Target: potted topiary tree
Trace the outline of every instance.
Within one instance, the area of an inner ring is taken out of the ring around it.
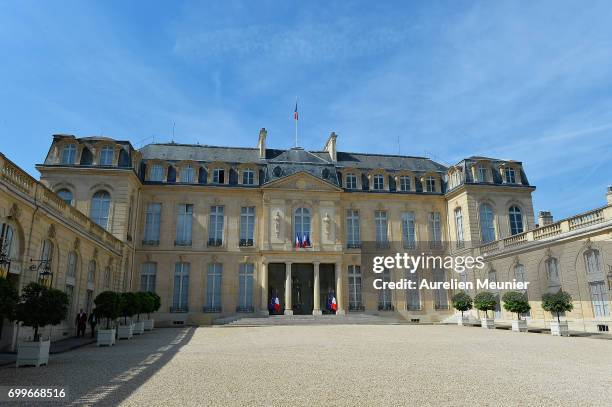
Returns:
[[[560,314],[563,312],[571,311],[573,308],[572,298],[570,294],[561,290],[556,293],[547,293],[542,296],[542,307],[543,309],[552,313],[556,313],[557,321],[552,320],[550,328],[552,336],[569,336],[568,321],[560,321]]]
[[[24,288],[19,302],[16,307],[16,319],[25,326],[29,326],[33,328],[33,340],[21,342],[18,346],[17,363],[17,367],[24,365],[32,365],[39,366],[42,364],[48,364],[50,343],[50,338],[43,340],[39,334],[39,329],[48,325],[56,325],[66,318],[69,303],[68,296],[60,290],[48,288],[38,283],[32,282]]]
[[[120,316],[120,298],[117,293],[110,291],[104,291],[97,296],[94,300],[96,307],[95,311],[98,318],[104,318],[106,321],[106,329],[98,329],[97,338],[97,345],[100,346],[104,345],[111,346],[115,344],[116,330],[113,324],[116,319]]]
[[[526,294],[518,291],[508,291],[502,296],[503,306],[508,311],[517,314],[517,320],[512,320],[512,331],[519,332],[528,332],[527,321],[521,318],[521,314],[528,312],[531,308]]]
[[[2,332],[4,318],[10,321],[15,321],[15,313],[17,304],[19,300],[19,296],[17,291],[8,279],[4,278],[0,278],[0,339],[2,336]]]
[[[475,308],[481,311],[485,311],[485,317],[481,319],[481,324],[482,328],[489,329],[494,329],[495,327],[494,319],[488,317],[488,310],[494,310],[497,304],[497,300],[495,295],[488,291],[483,291],[474,296],[474,304]]]
[[[140,314],[150,312],[149,310],[152,306],[153,299],[145,292],[137,292],[135,294],[137,298],[137,312],[136,310],[137,319],[134,325],[133,335],[140,335],[144,333],[144,321],[140,321]]]
[[[147,292],[147,293],[151,299],[150,309],[147,312],[147,318],[144,322],[144,328],[147,332],[154,329],[154,319],[151,319],[151,313],[158,311],[161,305],[161,301],[160,296],[153,292]]]
[[[123,317],[123,324],[118,325],[117,339],[128,339],[132,338],[133,334],[134,326],[133,322],[131,321],[131,317],[137,313],[139,309],[139,298],[135,293],[131,292],[120,293],[120,304],[121,314]],[[128,317],[130,319],[128,322]]]
[[[464,317],[464,312],[472,309],[473,304],[472,299],[469,294],[464,291],[460,291],[453,296],[451,300],[453,306],[456,310],[461,311],[461,316],[457,320],[458,325],[462,326],[468,324],[469,318]]]

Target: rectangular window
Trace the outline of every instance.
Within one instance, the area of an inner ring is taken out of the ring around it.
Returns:
[[[517,183],[516,182],[516,177],[515,170],[512,168],[507,168],[506,167],[505,172],[506,183],[513,184]]]
[[[241,207],[240,228],[240,238],[239,245],[243,247],[250,247],[254,245],[254,238],[255,216],[255,207]]]
[[[145,224],[144,239],[143,244],[155,245],[159,244],[160,231],[161,211],[161,203],[148,203],[145,216]]]
[[[384,311],[393,310],[392,299],[392,293],[390,289],[386,288],[378,290],[379,294],[378,303],[378,309]],[[382,280],[383,284],[391,281],[390,272],[388,269],[385,269],[381,275],[379,276]],[[386,283],[383,287],[389,287]]]
[[[347,248],[359,248],[361,244],[360,239],[360,235],[359,210],[353,210],[349,209],[347,212],[347,216],[346,220],[347,224]]]
[[[210,263],[208,269],[206,283],[206,304],[204,308],[204,312],[221,312],[221,286],[222,268],[222,264],[218,263]]]
[[[100,157],[100,165],[109,166],[113,164],[113,161],[114,151],[113,147],[108,146],[101,148]]]
[[[241,263],[239,271],[239,295],[237,312],[254,312],[253,301],[253,292],[254,270],[254,264],[250,263]]]
[[[192,232],[193,210],[193,204],[180,204],[178,209],[175,245],[180,246],[190,246],[192,243]]]
[[[478,166],[477,169],[478,182],[487,182],[487,168],[484,166]]]
[[[387,211],[375,211],[375,225],[376,241],[377,247],[382,248],[388,248],[388,232]]]
[[[253,185],[254,183],[254,171],[250,170],[245,170],[243,173],[243,178],[242,183],[245,185]]]
[[[156,280],[156,263],[152,262],[148,262],[141,265],[140,276],[140,291],[145,292],[155,292]]]
[[[441,310],[449,308],[448,303],[448,294],[446,289],[442,288],[434,290],[434,295],[435,309]],[[442,282],[446,280],[445,277],[445,271],[441,269],[437,269],[433,271],[434,281],[438,282]]]
[[[349,311],[356,311],[363,310],[362,295],[362,278],[360,269],[359,265],[348,265],[349,291]]]
[[[172,304],[171,312],[188,312],[188,301],[189,281],[190,263],[180,262],[175,264],[174,281],[173,303]]]
[[[353,174],[347,174],[346,179],[346,188],[349,189],[357,189],[357,177]]]
[[[193,183],[195,179],[195,173],[194,169],[192,165],[185,165],[181,170],[181,182],[186,183]]]
[[[455,215],[456,240],[456,247],[459,248],[463,248],[464,246],[464,234],[463,225],[462,210],[461,208],[457,208],[454,213]]]
[[[594,282],[590,282],[589,285],[591,293],[591,298],[595,317],[606,317],[610,315],[609,311],[609,307],[607,299],[607,290],[605,285],[603,281],[598,281]]]
[[[440,248],[442,244],[441,234],[440,213],[438,212],[431,212],[429,215],[429,226],[430,248]]]
[[[222,246],[223,242],[224,215],[224,206],[212,206],[211,209],[209,219],[209,233],[208,246],[213,246],[215,247]]]
[[[420,291],[418,287],[419,283],[419,280],[417,272],[413,273],[407,270],[406,275],[406,280],[414,282],[415,288],[406,290],[406,302],[407,310],[421,310],[421,300]]]
[[[217,168],[213,170],[213,183],[222,184],[224,183],[224,169]]]
[[[76,148],[74,144],[68,144],[63,148],[61,156],[61,164],[74,164],[76,159]]]
[[[373,180],[373,189],[376,190],[383,190],[384,188],[384,176],[382,175],[374,175]]]
[[[150,175],[150,180],[153,181],[159,182],[163,181],[164,171],[164,167],[160,164],[154,164],[151,166]]]
[[[426,178],[426,192],[434,192],[436,191],[435,178],[434,178],[430,176]]]
[[[414,212],[406,212],[401,214],[402,224],[402,237],[403,245],[405,249],[414,249],[416,246],[415,220],[415,216]]]
[[[400,182],[400,191],[410,191],[411,189],[411,184],[410,177],[406,176],[401,176],[399,180]]]

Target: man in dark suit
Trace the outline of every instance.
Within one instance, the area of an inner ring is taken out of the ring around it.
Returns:
[[[94,309],[90,314],[88,321],[90,325],[91,329],[91,337],[94,338],[95,334],[95,330],[97,323],[97,319],[96,310]]]
[[[81,308],[80,311],[76,317],[75,324],[77,328],[77,337],[82,336],[84,337],[85,335],[86,326],[88,318],[87,317],[87,313],[84,312]]]

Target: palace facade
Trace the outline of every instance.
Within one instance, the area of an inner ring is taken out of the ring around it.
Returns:
[[[337,135],[332,133],[321,151],[307,151],[299,147],[285,150],[267,148],[267,130],[261,129],[256,147],[242,148],[170,143],[148,145],[137,150],[128,142],[102,137],[77,138],[71,135],[55,135],[45,161],[39,165],[41,188],[52,194],[55,205],[65,205],[63,216],[88,219],[81,233],[102,232],[117,241],[111,268],[116,276],[90,286],[76,284],[74,309],[82,306],[91,310],[91,298],[104,289],[156,291],[163,299],[158,322],[207,324],[242,316],[267,315],[271,298],[278,296],[283,314],[325,315],[327,293],[335,292],[339,315],[353,312],[386,313],[408,320],[430,322],[443,321],[455,315],[450,304],[451,290],[374,290],[369,256],[378,250],[485,255],[487,276],[499,279],[512,275],[538,282],[529,286],[533,323],[544,324],[549,317],[538,307],[541,294],[552,288],[550,274],[543,271],[548,258],[558,258],[559,287],[569,290],[580,305],[567,315],[592,330],[609,323],[610,280],[605,268],[612,254],[602,242],[611,241],[612,206],[596,210],[593,219],[585,222],[540,220],[540,228],[536,228],[531,195],[535,187],[530,185],[521,162],[483,157],[469,157],[449,167],[423,157],[342,152],[336,149]],[[569,267],[564,246],[570,242],[585,242],[574,254],[579,260],[586,250],[598,251],[598,278],[587,276],[584,262]],[[69,282],[64,276],[74,244],[68,237],[54,246],[57,250],[53,285],[64,290]],[[36,276],[22,272],[28,260],[40,247],[40,237],[24,252],[14,252],[15,262],[22,263],[21,269],[10,268],[22,286]],[[441,282],[456,277],[447,269],[425,269],[417,277]],[[108,262],[100,247],[95,260],[90,249],[78,254],[80,269],[86,270],[90,261]],[[13,201],[3,202],[4,222],[27,235],[27,228],[8,215]],[[381,275],[387,281],[404,278],[394,270]],[[475,279],[478,275],[466,273],[461,279]],[[593,292],[591,282],[605,283]],[[511,318],[500,310],[496,316],[500,319]],[[515,272],[518,265],[523,266],[523,273]]]

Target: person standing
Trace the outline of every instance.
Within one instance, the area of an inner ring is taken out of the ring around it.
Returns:
[[[77,337],[82,336],[84,337],[85,335],[86,326],[87,322],[87,313],[84,312],[82,308],[81,307],[80,311],[76,317],[75,324],[77,328]]]
[[[91,338],[94,338],[95,336],[95,330],[97,323],[97,319],[96,310],[94,309],[91,313],[88,320],[89,323],[91,328]]]

